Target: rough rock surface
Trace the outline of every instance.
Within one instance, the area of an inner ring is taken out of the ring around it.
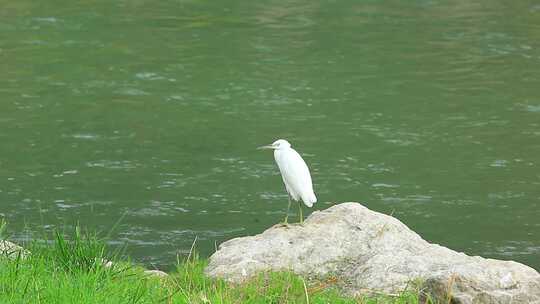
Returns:
[[[164,278],[170,276],[167,273],[160,270],[145,270],[144,273],[148,275],[148,276]]]
[[[395,218],[368,209],[357,203],[343,203],[313,214],[301,225],[275,226],[258,235],[233,239],[220,245],[219,250],[211,257],[206,272],[209,276],[223,278],[230,281],[239,282],[261,271],[272,270],[288,270],[312,278],[336,277],[345,294],[356,295],[374,292],[397,293],[407,288],[420,287],[422,293],[449,303],[540,303],[540,274],[528,266],[512,261],[504,261],[466,255],[435,244],[430,244]]]
[[[28,253],[26,250],[19,246],[11,242],[4,240],[0,240],[0,255],[2,256],[6,256],[10,258],[17,258],[19,254],[23,257],[27,255]]]

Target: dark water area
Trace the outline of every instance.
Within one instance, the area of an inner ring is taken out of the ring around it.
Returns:
[[[358,201],[377,211],[392,214],[428,240],[470,254],[502,259],[512,259],[540,269],[540,5],[535,1],[258,1],[46,1],[0,1],[0,216],[9,222],[8,235],[17,242],[35,239],[56,228],[68,229],[76,224],[109,234],[111,246],[123,246],[136,261],[166,269],[189,250],[196,236],[200,254],[208,256],[220,242],[234,237],[258,233],[283,219],[288,199],[271,154],[254,149],[278,138],[287,138],[309,163],[319,201],[313,209],[324,209],[339,202]]]

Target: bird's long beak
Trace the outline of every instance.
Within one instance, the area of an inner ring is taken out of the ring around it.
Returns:
[[[264,145],[266,146],[261,146],[256,149],[262,150],[265,149],[273,149],[275,148],[271,145]]]

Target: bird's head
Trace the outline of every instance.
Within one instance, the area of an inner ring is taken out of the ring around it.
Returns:
[[[270,145],[267,145],[259,147],[258,149],[273,149],[275,150],[289,148],[291,147],[291,144],[287,141],[283,139],[278,139]]]

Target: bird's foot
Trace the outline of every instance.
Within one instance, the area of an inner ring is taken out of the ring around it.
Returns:
[[[273,226],[277,228],[285,227],[289,227],[288,218],[288,217],[287,215],[282,223],[279,223],[275,225]]]
[[[272,227],[275,228],[287,228],[291,225],[290,224],[286,222],[283,222],[281,223],[276,224]]]

